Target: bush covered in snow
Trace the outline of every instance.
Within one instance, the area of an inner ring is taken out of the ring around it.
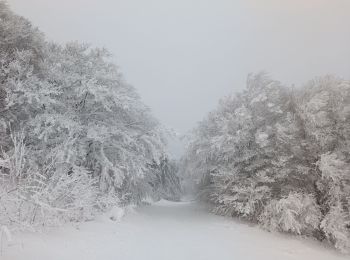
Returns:
[[[32,26],[27,20],[12,13],[4,1],[0,1],[0,184],[0,225],[13,226],[20,228],[36,228],[40,226],[54,225],[67,221],[79,221],[93,218],[97,212],[107,210],[117,204],[125,205],[140,202],[143,198],[164,196],[171,188],[178,189],[175,172],[160,170],[164,164],[164,135],[158,122],[154,119],[149,110],[141,101],[134,88],[125,82],[118,69],[111,61],[109,52],[104,49],[94,49],[85,44],[73,42],[63,46],[46,41],[42,33]]]
[[[345,250],[349,247],[350,232],[350,82],[329,76],[311,81],[302,88],[298,89],[287,88],[263,74],[249,76],[246,90],[234,96],[224,98],[217,109],[209,114],[194,131],[184,161],[184,168],[189,176],[197,183],[200,197],[213,205],[213,211],[219,214],[240,217],[260,224],[268,229],[297,234],[313,236],[320,240],[327,240],[341,250]]]

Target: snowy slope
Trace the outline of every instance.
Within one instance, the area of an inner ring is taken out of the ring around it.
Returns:
[[[350,259],[346,256],[342,256],[331,249],[327,249],[315,242],[278,234],[272,234],[246,224],[239,223],[234,220],[209,214],[198,204],[189,202],[174,203],[162,201],[154,205],[143,207],[134,212],[128,214],[122,222],[118,223],[103,219],[96,221],[82,224],[78,227],[65,227],[46,235],[30,234],[22,235],[15,246],[4,246],[1,260],[75,260],[79,259],[90,260],[107,260],[111,259],[130,260],[200,260],[211,259],[224,260],[228,259],[241,260],[314,260],[325,260]]]

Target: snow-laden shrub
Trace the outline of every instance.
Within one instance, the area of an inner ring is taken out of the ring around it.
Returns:
[[[326,237],[328,241],[332,243],[338,249],[344,252],[349,252],[350,244],[350,234],[349,229],[350,221],[348,217],[344,211],[340,203],[336,204],[337,205],[332,206],[327,214],[323,219],[320,226]]]
[[[312,234],[313,230],[317,229],[320,223],[321,213],[316,203],[315,199],[312,195],[308,194],[303,194],[292,192],[288,196],[278,200],[274,200],[270,201],[259,218],[259,221],[266,229],[291,233],[298,234]]]
[[[321,173],[322,179],[320,185],[326,194],[324,201],[324,217],[321,223],[321,229],[324,233],[328,241],[335,245],[335,247],[343,251],[348,251],[350,247],[350,178],[350,162],[347,155],[343,153],[327,153],[321,155],[320,160],[316,163]]]
[[[9,226],[21,229],[31,229],[35,230],[41,227],[58,225],[70,221],[79,221],[91,219],[95,213],[94,205],[97,194],[97,189],[92,186],[91,178],[83,173],[73,173],[69,176],[61,176],[58,172],[52,179],[48,179],[41,175],[33,172],[14,186],[10,184],[3,185],[7,177],[3,177],[1,188],[1,198],[0,198],[2,210],[0,218],[1,222]]]
[[[14,149],[2,155],[0,161],[1,168],[0,189],[0,224],[21,229],[31,229],[35,230],[42,227],[58,225],[70,221],[80,221],[92,219],[97,212],[102,209],[111,207],[112,203],[107,201],[100,196],[98,186],[96,182],[84,168],[70,165],[58,157],[51,158],[51,164],[44,169],[34,167],[34,163],[30,161],[23,139],[24,135],[22,134],[17,136],[13,136]],[[114,197],[114,205],[118,202]]]
[[[234,216],[253,221],[256,221],[266,202],[271,195],[271,191],[269,187],[262,185],[260,186],[255,183],[248,183],[238,179],[233,176],[224,176],[221,174],[212,174],[211,179],[212,185],[204,189],[205,192],[200,195],[207,197],[212,206],[212,211],[217,214],[230,216]]]

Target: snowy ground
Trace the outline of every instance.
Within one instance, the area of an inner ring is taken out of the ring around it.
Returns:
[[[326,260],[349,259],[348,257],[338,254],[331,249],[327,249],[315,242],[278,234],[272,234],[246,224],[239,223],[234,220],[208,214],[199,204],[188,202],[174,203],[162,201],[154,205],[142,207],[135,212],[128,214],[121,223],[112,222],[105,219],[82,224],[78,227],[65,227],[46,235],[30,234],[23,235],[17,240],[18,244],[4,247],[0,260],[96,260],[201,260],[209,259],[226,260],[295,260]]]

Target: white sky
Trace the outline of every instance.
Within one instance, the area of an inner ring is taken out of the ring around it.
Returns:
[[[350,0],[171,0],[7,0],[14,11],[28,18],[45,33],[50,39],[62,42],[77,40],[108,48],[113,54],[127,81],[137,88],[145,103],[151,107],[155,115],[164,125],[178,129],[181,133],[189,130],[211,110],[215,107],[220,97],[243,88],[248,73],[264,70],[268,72],[275,78],[289,84],[299,84],[319,75],[332,73],[350,79]]]

